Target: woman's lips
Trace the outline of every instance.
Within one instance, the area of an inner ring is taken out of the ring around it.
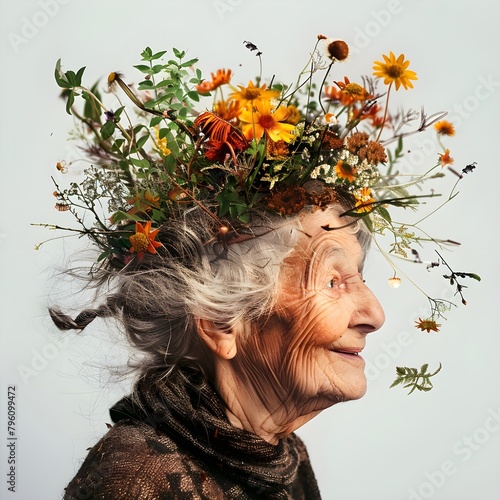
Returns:
[[[341,356],[347,360],[358,362],[363,362],[364,364],[364,360],[361,356],[360,353],[362,350],[362,348],[335,348],[330,350]]]

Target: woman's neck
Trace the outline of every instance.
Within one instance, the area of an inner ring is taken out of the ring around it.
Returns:
[[[303,406],[288,403],[270,391],[268,385],[264,380],[262,384],[249,383],[249,378],[240,376],[235,359],[221,361],[217,366],[215,372],[215,385],[217,391],[225,403],[227,416],[232,425],[253,433],[271,444],[276,445],[280,439],[290,434],[316,416],[322,410],[309,411]]]

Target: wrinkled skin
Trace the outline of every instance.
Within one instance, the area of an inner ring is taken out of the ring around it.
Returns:
[[[384,321],[384,314],[379,303],[362,279],[364,254],[351,228],[326,231],[321,226],[338,226],[342,224],[333,212],[320,210],[303,215],[301,232],[297,246],[285,260],[280,273],[278,295],[274,313],[259,325],[251,325],[251,333],[243,345],[239,344],[234,357],[221,360],[216,371],[217,386],[228,407],[229,418],[235,425],[248,429],[272,443],[298,428],[322,410],[338,402],[357,399],[364,395],[366,388],[363,360],[359,354],[364,347],[367,334],[379,329]]]

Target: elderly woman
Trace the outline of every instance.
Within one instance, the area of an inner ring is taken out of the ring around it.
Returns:
[[[96,316],[115,316],[121,320],[132,344],[147,354],[132,396],[121,401],[110,411],[115,424],[92,450],[66,491],[66,498],[126,499],[191,498],[252,498],[261,494],[268,498],[320,498],[304,444],[293,432],[327,407],[339,402],[360,398],[366,390],[362,353],[368,333],[378,330],[384,319],[381,307],[361,277],[368,235],[362,225],[345,223],[338,215],[347,208],[338,203],[322,208],[307,206],[297,216],[267,221],[264,233],[227,246],[215,240],[207,246],[204,242],[209,221],[194,210],[182,225],[162,227],[159,238],[164,250],[157,255],[142,259],[137,266],[119,275],[119,288],[96,311],[85,311],[74,322],[52,310],[53,318],[61,328],[81,328]]]
[[[55,192],[59,212],[71,211],[101,253],[89,279],[106,288],[108,294],[96,308],[83,311],[74,319],[55,308],[50,313],[58,328],[81,330],[97,317],[117,319],[132,345],[144,354],[135,367],[139,373],[133,392],[110,410],[115,426],[95,445],[66,490],[65,499],[265,498],[315,499],[320,496],[304,445],[294,432],[321,411],[337,403],[362,397],[366,389],[362,352],[368,334],[380,328],[384,320],[382,309],[361,275],[366,251],[374,234],[391,234],[391,252],[405,258],[410,243],[429,241],[391,218],[389,206],[418,206],[418,196],[408,195],[408,187],[433,177],[436,169],[440,172],[443,160],[414,180],[405,175],[399,187],[393,166],[403,153],[401,132],[390,156],[379,139],[388,120],[396,133],[411,121],[413,114],[389,114],[387,91],[385,107],[378,105],[375,82],[365,78],[366,88],[345,78],[334,87],[325,86],[326,76],[317,95],[311,82],[319,68],[314,52],[295,89],[280,85],[229,86],[233,92],[202,113],[194,109],[201,95],[219,91],[231,81],[231,70],[218,70],[208,82],[191,69],[196,60],[182,61],[186,53],[173,49],[175,59],[159,63],[164,54],[147,48],[141,55],[144,63],[135,67],[146,76],[134,91],[116,71],[108,76],[110,92],[124,91],[137,112],[121,107],[114,112],[102,103],[96,89],[82,88],[83,70],[63,72],[59,62],[55,74],[71,112],[84,124],[83,147],[92,163],[83,182]],[[392,53],[374,66],[375,76],[391,87],[411,88],[416,76],[403,58]],[[347,43],[325,39],[330,65],[347,57]],[[446,304],[435,301],[431,315],[420,328],[437,329],[436,320]],[[85,98],[83,113],[74,110],[75,94]],[[423,115],[418,132],[434,123]],[[378,166],[390,162],[386,177]],[[428,390],[428,376],[419,390]],[[252,52],[258,49],[249,42],[244,42]]]

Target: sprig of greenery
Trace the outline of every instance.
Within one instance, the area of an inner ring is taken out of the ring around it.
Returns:
[[[482,281],[479,275],[475,273],[465,272],[459,272],[453,271],[446,261],[444,259],[439,252],[436,251],[442,262],[449,270],[451,274],[444,274],[443,277],[448,280],[451,285],[456,287],[456,294],[459,294],[462,304],[465,305],[467,304],[463,294],[463,289],[468,287],[458,281],[458,278],[469,278],[473,279],[477,281]]]
[[[440,371],[442,367],[441,363],[439,363],[439,367],[432,373],[428,373],[428,364],[422,365],[420,369],[407,367],[396,367],[397,379],[391,384],[390,388],[403,384],[403,388],[411,388],[408,394],[410,394],[416,390],[427,392],[433,388],[431,377],[435,376]]]

